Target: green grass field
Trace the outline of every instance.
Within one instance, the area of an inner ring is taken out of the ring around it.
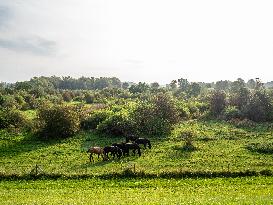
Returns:
[[[21,204],[273,204],[273,177],[246,177],[244,178],[225,178],[203,179],[152,179],[148,180],[140,179],[132,179],[120,180],[122,179],[108,180],[89,179],[81,180],[64,180],[60,179],[56,180],[18,181],[0,181],[0,204],[10,205]]]
[[[0,173],[4,174],[15,174],[20,175],[29,173],[36,164],[46,173],[69,175],[75,175],[88,174],[99,175],[114,172],[121,172],[125,169],[135,166],[136,171],[142,171],[148,173],[174,172],[181,171],[200,172],[204,171],[211,172],[218,172],[227,171],[234,172],[251,170],[252,171],[273,170],[273,162],[272,153],[263,153],[247,148],[254,144],[266,145],[270,145],[273,141],[271,128],[264,126],[259,126],[247,129],[237,128],[229,124],[221,122],[187,122],[177,127],[173,134],[169,138],[157,137],[151,138],[152,142],[152,149],[142,150],[142,157],[132,156],[120,159],[111,160],[104,162],[95,156],[95,163],[90,163],[86,151],[89,146],[103,146],[124,140],[121,138],[112,138],[105,136],[100,136],[90,132],[81,133],[72,138],[63,140],[54,140],[47,142],[39,140],[27,135],[13,135],[2,133],[0,143]],[[190,127],[198,134],[193,143],[196,148],[194,151],[183,149],[184,141],[175,133]],[[272,147],[267,148],[272,150]]]
[[[1,176],[0,187],[0,204],[260,204],[273,204],[273,176],[259,176],[235,178],[228,177],[216,178],[203,177],[199,178],[172,177],[174,173],[188,172],[193,173],[207,173],[228,172],[233,173],[250,171],[259,172],[268,170],[272,173],[273,169],[272,146],[273,138],[271,126],[266,124],[245,128],[238,128],[228,123],[213,121],[206,122],[189,121],[178,125],[170,137],[151,137],[152,149],[142,150],[142,157],[132,156],[116,160],[103,161],[95,157],[95,163],[90,163],[86,151],[89,146],[103,146],[122,141],[122,137],[112,138],[108,136],[101,136],[91,132],[83,132],[69,139],[59,140],[43,141],[26,134],[11,134],[2,130],[0,136],[0,172]],[[190,128],[195,131],[196,135],[193,142],[195,150],[184,149],[184,142],[177,133]],[[102,176],[124,173],[128,170],[134,170],[138,173],[143,173],[150,177],[122,178],[114,178],[102,179]],[[31,176],[35,170],[36,165],[38,165],[38,174],[46,174],[53,177],[33,180],[23,176]],[[53,180],[55,174],[63,177]],[[18,176],[17,180],[11,179],[11,175]],[[164,178],[160,174],[165,174]]]

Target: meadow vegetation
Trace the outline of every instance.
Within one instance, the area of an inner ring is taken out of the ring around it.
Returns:
[[[62,200],[69,204],[74,200],[78,203],[85,202],[102,204],[107,203],[105,191],[110,193],[109,203],[127,204],[133,202],[141,204],[195,203],[210,204],[255,203],[272,203],[273,149],[273,91],[263,85],[259,79],[250,80],[246,83],[241,79],[234,81],[219,81],[215,83],[203,83],[189,82],[185,79],[174,80],[164,87],[155,82],[150,85],[143,83],[122,83],[118,78],[84,78],[74,79],[70,77],[59,78],[55,77],[36,77],[28,81],[11,84],[0,83],[0,193],[6,204],[40,203],[44,195],[52,198],[42,204],[58,203]],[[152,149],[141,149],[142,156],[133,155],[104,161],[95,157],[95,163],[90,163],[87,149],[92,146],[106,146],[116,142],[125,141],[125,137],[132,135],[151,139]],[[10,196],[10,190],[22,201]],[[71,193],[71,197],[63,198]]]

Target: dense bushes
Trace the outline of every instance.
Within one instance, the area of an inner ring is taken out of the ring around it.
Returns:
[[[53,106],[44,106],[39,108],[37,116],[38,133],[41,137],[46,138],[63,138],[71,136],[75,134],[80,128],[80,117],[79,113],[76,109],[76,107],[61,105],[57,105]]]
[[[135,128],[134,123],[135,122],[131,119],[129,118],[131,117],[128,111],[124,109],[123,110],[116,112],[111,113],[108,117],[97,126],[97,130],[102,133],[104,133],[116,136],[127,135],[130,133],[133,133]]]
[[[130,134],[145,135],[159,135],[166,134],[170,131],[172,126],[180,120],[180,112],[171,96],[161,93],[149,99],[137,102],[126,103],[119,105],[112,105],[111,109],[99,110],[95,111],[83,122],[83,126],[88,129],[95,129],[100,132],[112,135],[126,135]]]
[[[22,129],[27,128],[27,129],[31,127],[31,123],[23,113],[17,110],[11,109],[13,110],[0,110],[0,129],[6,129],[4,128],[14,129],[12,128],[18,129]]]
[[[224,109],[223,114],[223,115],[226,120],[237,119],[235,118],[239,119],[243,118],[243,114],[242,113],[237,107],[233,106],[228,106]]]
[[[96,129],[99,124],[104,121],[109,117],[112,115],[113,115],[113,111],[109,110],[110,109],[107,109],[103,110],[96,110],[92,112],[90,116],[89,116],[84,120],[82,122],[82,128],[87,129]]]

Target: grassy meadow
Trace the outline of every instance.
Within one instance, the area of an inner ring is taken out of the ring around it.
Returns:
[[[55,180],[45,180],[27,181],[23,180],[9,181],[0,181],[0,195],[1,199],[0,204],[10,205],[21,204],[273,204],[273,177],[245,177],[243,178],[224,178],[202,179],[134,179],[116,179],[100,180],[96,179],[68,180],[61,179]]]
[[[219,172],[228,171],[232,172],[273,170],[272,146],[273,138],[270,126],[264,125],[257,125],[256,127],[244,128],[238,128],[231,124],[222,122],[212,121],[207,122],[199,121],[189,121],[179,125],[168,138],[156,137],[150,138],[152,142],[152,149],[142,149],[142,157],[132,156],[119,159],[112,159],[108,161],[103,161],[94,156],[95,162],[90,164],[86,151],[89,146],[104,146],[124,140],[122,137],[111,138],[107,136],[98,135],[93,132],[82,132],[72,138],[61,140],[42,141],[32,136],[23,134],[15,135],[11,135],[3,132],[1,135],[0,154],[0,173],[3,175],[22,175],[30,173],[33,168],[38,165],[41,172],[49,174],[59,174],[68,176],[75,175],[98,175],[121,172],[125,169],[130,169],[134,166],[136,171],[148,173],[157,174],[164,172],[179,172],[183,171],[194,172]],[[185,149],[183,140],[177,135],[180,131],[189,127],[196,132],[196,136],[193,140],[194,150]],[[265,153],[258,149],[259,146],[264,146],[270,152]]]
[[[272,130],[269,124],[257,125],[249,127],[239,127],[225,122],[215,121],[187,121],[177,126],[169,137],[151,137],[152,149],[142,149],[142,157],[133,156],[105,161],[94,156],[95,162],[90,164],[86,151],[89,146],[103,146],[124,140],[122,137],[112,137],[99,135],[91,131],[80,133],[70,139],[43,141],[38,139],[33,136],[25,134],[9,134],[2,130],[0,144],[0,172],[1,176],[0,187],[0,204],[144,204],[273,204],[273,176],[224,177],[198,177],[198,173],[217,173],[227,172],[231,173],[252,171],[257,172],[268,171],[272,173],[273,169],[272,146]],[[193,140],[194,149],[185,149],[185,143],[177,133],[188,129],[192,129],[196,134]],[[104,177],[128,172],[143,173],[143,177]],[[33,176],[30,174],[46,174],[50,176],[60,175],[61,178],[52,179],[55,177],[33,179],[25,176]],[[174,174],[183,172],[197,173],[194,178],[184,176],[178,177]],[[17,175],[17,179],[12,177]]]

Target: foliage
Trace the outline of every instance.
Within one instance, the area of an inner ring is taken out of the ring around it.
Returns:
[[[105,110],[96,110],[91,113],[89,117],[88,117],[83,121],[82,122],[82,127],[85,129],[96,129],[99,124],[104,121],[112,115],[113,115],[113,111],[112,111],[108,109],[103,109]]]
[[[243,115],[241,111],[235,106],[228,106],[224,109],[223,114],[224,119],[229,120],[237,118],[239,119],[243,118]]]
[[[134,123],[131,118],[130,120],[130,115],[128,111],[124,109],[121,110],[116,112],[111,113],[105,120],[98,124],[97,129],[99,132],[112,135],[115,136],[123,136],[133,132],[135,125],[134,127]]]
[[[195,148],[193,144],[193,139],[194,141],[195,135],[196,135],[194,131],[190,129],[186,129],[188,130],[185,130],[182,132],[180,134],[181,139],[185,142],[184,147],[184,149],[189,150],[194,150]]]
[[[138,131],[141,133],[149,135],[162,135],[169,133],[173,125],[177,123],[180,120],[179,115],[179,111],[175,103],[175,102],[169,94],[160,93],[155,96],[148,102],[140,102],[136,108],[133,113],[133,118],[136,124]]]
[[[215,92],[214,90],[210,96],[210,110],[212,115],[217,117],[218,116],[221,114],[224,109],[226,105],[226,95],[224,91],[218,91],[216,90]]]
[[[28,129],[31,128],[31,123],[23,113],[17,110],[12,109],[10,110],[0,110],[0,129],[8,128],[11,129],[15,128],[16,129],[20,129],[24,128]]]
[[[73,135],[79,131],[80,127],[80,117],[79,113],[76,109],[76,108],[72,106],[62,105],[55,105],[53,106],[41,106],[38,110],[37,118],[38,132],[40,136],[47,139],[50,138],[64,138],[69,137]]]
[[[248,118],[256,122],[262,122],[269,121],[273,120],[273,105],[272,100],[264,89],[260,89],[254,91],[251,96],[250,99],[249,103],[246,105],[244,110],[243,111]]]

